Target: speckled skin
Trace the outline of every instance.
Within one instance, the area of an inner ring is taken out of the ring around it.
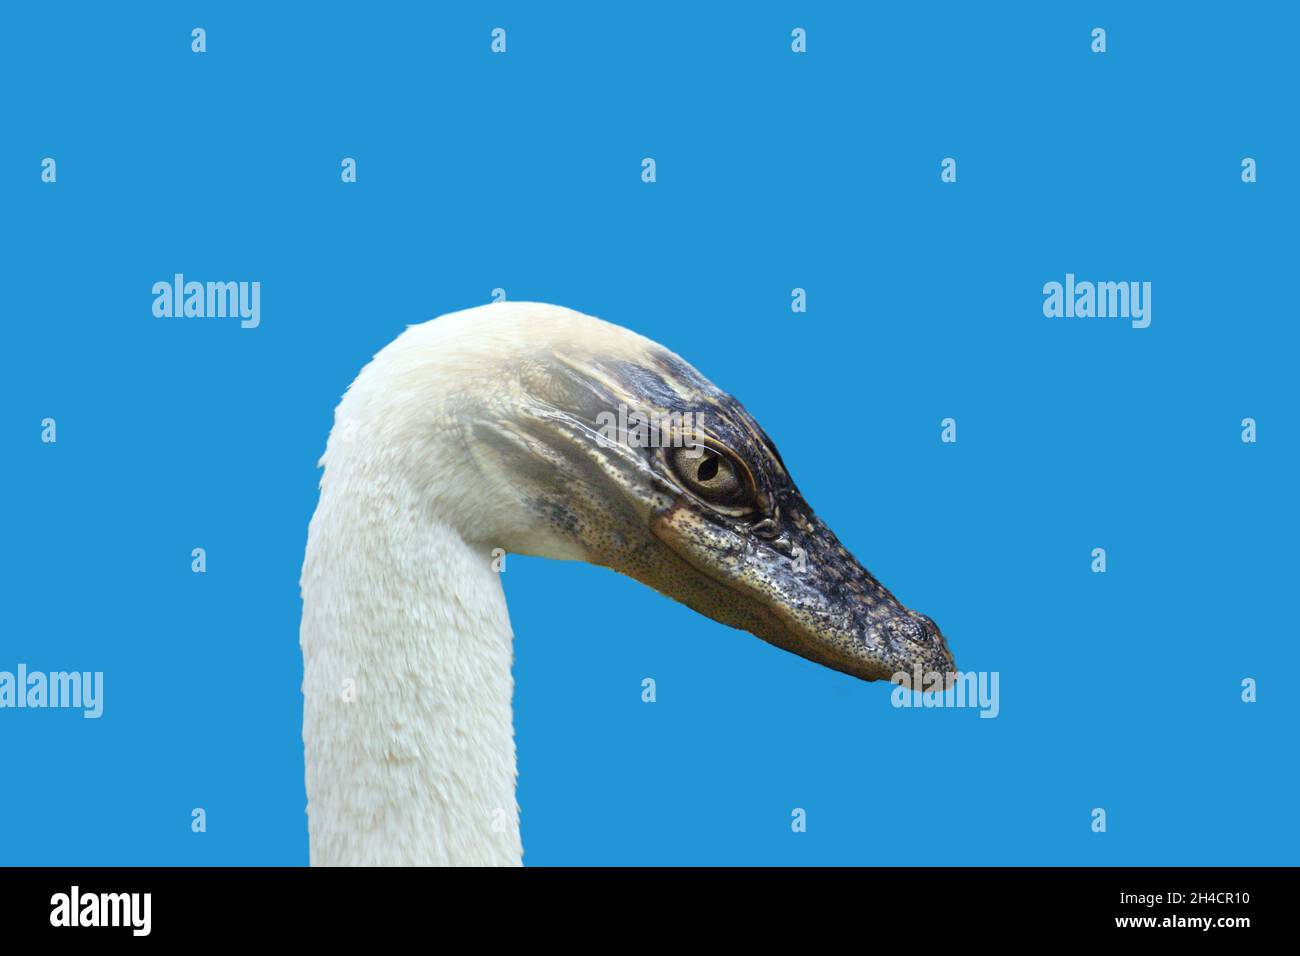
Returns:
[[[828,667],[867,680],[889,679],[920,664],[923,673],[949,674],[956,669],[944,638],[933,620],[905,607],[845,549],[798,492],[773,443],[739,402],[716,387],[673,353],[645,339],[635,361],[582,351],[534,356],[521,379],[526,395],[522,414],[480,430],[476,437],[508,458],[502,465],[518,475],[536,471],[540,461],[549,476],[531,487],[528,505],[552,524],[557,535],[582,541],[587,560],[624,573],[718,621],[752,633],[773,644]],[[727,451],[753,484],[753,508],[717,507],[689,491],[673,468],[673,449],[597,442],[599,415],[622,404],[647,414],[686,413],[701,421],[710,446]]]

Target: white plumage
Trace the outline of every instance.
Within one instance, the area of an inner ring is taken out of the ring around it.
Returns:
[[[520,865],[521,860],[512,715],[512,633],[499,575],[492,567],[493,549],[581,560],[586,556],[574,540],[556,535],[524,505],[512,476],[495,472],[492,458],[479,453],[473,428],[496,415],[507,415],[516,396],[506,377],[532,354],[581,341],[581,347],[634,357],[647,341],[626,330],[560,307],[528,303],[501,303],[455,313],[408,329],[364,368],[339,405],[322,464],[321,498],[311,523],[302,578],[306,776],[312,864]]]

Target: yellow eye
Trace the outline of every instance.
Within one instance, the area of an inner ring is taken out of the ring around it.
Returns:
[[[671,460],[674,472],[685,487],[700,498],[712,504],[738,506],[752,503],[753,495],[747,472],[728,456],[710,447],[695,444],[695,446],[672,449]]]

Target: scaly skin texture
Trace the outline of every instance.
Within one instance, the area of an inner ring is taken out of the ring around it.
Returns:
[[[911,674],[918,663],[924,673],[949,674],[956,669],[944,638],[933,620],[904,606],[848,552],[800,495],[773,443],[744,408],[674,354],[646,340],[635,361],[581,351],[532,357],[520,413],[476,433],[476,438],[499,451],[504,467],[523,475],[544,461],[547,473],[562,472],[564,480],[540,482],[527,505],[557,533],[581,540],[591,561],[624,573],[716,620],[747,631],[807,659],[869,681]],[[652,420],[703,422],[691,435],[732,453],[755,489],[753,508],[718,507],[688,490],[674,466],[674,449],[622,442],[613,448],[599,441],[601,415],[622,405]],[[500,441],[503,434],[522,439],[516,444]]]

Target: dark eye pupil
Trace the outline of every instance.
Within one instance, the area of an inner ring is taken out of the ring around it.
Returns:
[[[678,489],[692,495],[704,503],[731,514],[751,507],[755,502],[756,493],[746,466],[727,453],[697,444],[679,448],[665,457],[672,478],[676,479]]]

